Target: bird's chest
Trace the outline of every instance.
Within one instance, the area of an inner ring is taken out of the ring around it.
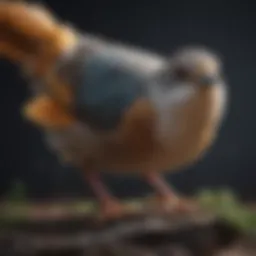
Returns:
[[[162,161],[173,167],[183,165],[190,164],[202,155],[211,145],[215,138],[224,114],[226,99],[226,92],[224,86],[218,86],[211,88],[206,88],[200,91],[193,97],[182,107],[178,108],[174,111],[176,130],[175,136],[172,137],[167,147],[164,156],[165,160]]]
[[[113,162],[117,165],[119,159],[124,163],[127,168],[137,168],[142,171],[147,171],[150,169],[155,171],[174,170],[182,166],[193,163],[196,160],[207,150],[214,140],[224,112],[226,99],[225,94],[225,88],[221,86],[213,88],[207,88],[196,92],[189,97],[186,101],[173,104],[171,108],[163,115],[157,117],[152,134],[149,131],[150,123],[145,125],[138,136],[139,131],[137,128],[133,133],[138,135],[134,136],[130,132],[127,139],[130,143],[120,144],[111,151],[116,153],[112,155]]]

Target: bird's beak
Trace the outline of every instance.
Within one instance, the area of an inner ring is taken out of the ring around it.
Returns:
[[[220,82],[220,78],[218,76],[214,75],[208,75],[201,77],[199,80],[199,84],[203,86],[210,86],[218,84]]]

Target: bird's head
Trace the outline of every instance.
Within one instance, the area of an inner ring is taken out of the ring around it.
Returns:
[[[178,51],[173,55],[171,63],[171,76],[177,81],[187,83],[191,83],[197,86],[207,87],[222,83],[221,70],[221,62],[219,58],[213,53],[205,49],[201,48],[194,48],[186,48]]]

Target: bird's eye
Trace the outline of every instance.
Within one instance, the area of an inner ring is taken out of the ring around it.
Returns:
[[[188,70],[182,67],[178,67],[173,70],[173,76],[176,78],[174,79],[181,80],[185,80],[189,78],[189,74]]]

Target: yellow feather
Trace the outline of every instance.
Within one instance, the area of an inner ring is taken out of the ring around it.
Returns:
[[[42,128],[49,129],[57,129],[64,128],[70,125],[75,121],[73,117],[69,115],[62,109],[58,103],[46,95],[41,95],[29,101],[25,104],[22,110],[22,112],[25,118]]]

